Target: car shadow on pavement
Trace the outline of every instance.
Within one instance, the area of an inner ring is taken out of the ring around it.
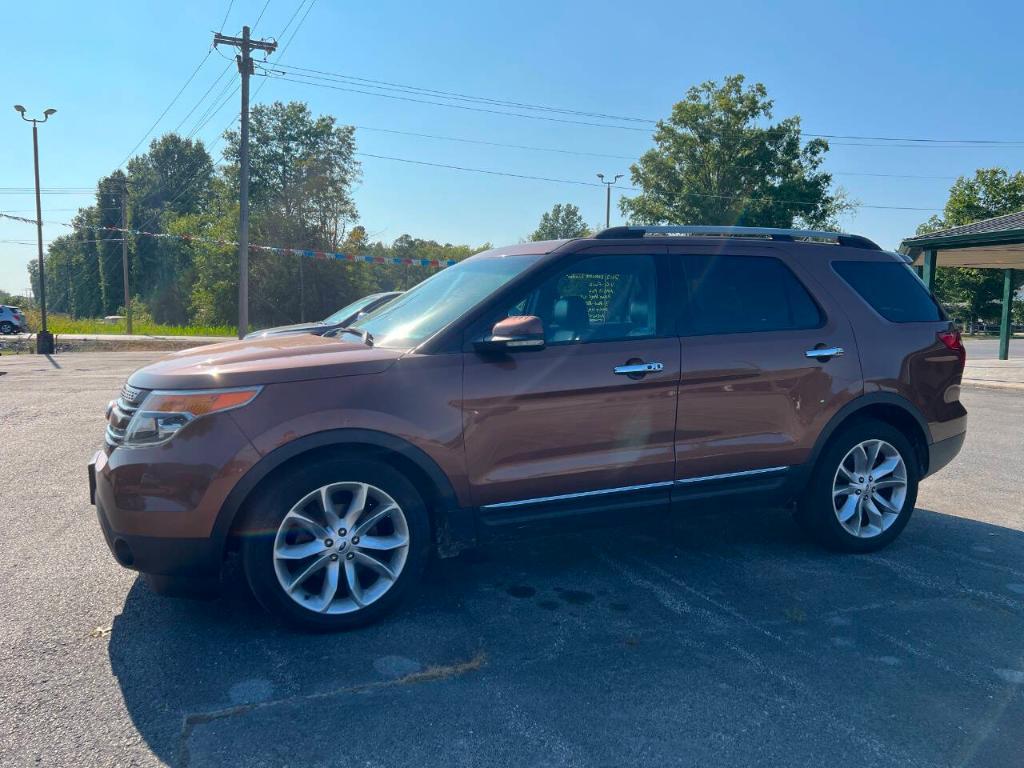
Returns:
[[[1014,765],[1024,747],[1024,532],[918,509],[902,538],[881,553],[850,557],[821,551],[805,541],[784,511],[707,514],[643,532],[607,529],[495,543],[471,555],[433,564],[420,593],[386,621],[360,631],[333,635],[298,634],[277,624],[243,593],[207,603],[161,598],[137,579],[110,634],[109,657],[133,722],[153,754],[171,765],[219,764],[528,765],[742,764],[747,765]]]

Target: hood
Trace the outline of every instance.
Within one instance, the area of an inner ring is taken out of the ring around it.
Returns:
[[[370,348],[360,342],[307,334],[270,336],[265,338],[213,344],[173,353],[135,372],[129,379],[130,386],[146,389],[199,389],[267,384],[322,378],[379,373],[385,370],[403,354],[401,350]]]
[[[246,336],[245,340],[264,338],[268,336],[283,334],[306,333],[319,333],[334,326],[329,326],[320,321],[309,322],[268,328],[253,332]]]

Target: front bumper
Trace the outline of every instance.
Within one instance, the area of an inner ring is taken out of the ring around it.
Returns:
[[[120,565],[151,575],[206,578],[217,574],[223,562],[226,532],[220,532],[217,521],[228,494],[260,457],[228,414],[218,414],[196,421],[165,445],[142,448],[110,448],[96,453],[88,465],[90,493],[105,540]]]
[[[97,516],[106,542],[115,559],[123,567],[149,574],[163,576],[206,577],[216,576],[219,570],[222,553],[214,545],[213,539],[158,537],[116,533],[111,527],[107,511],[101,501],[97,500],[96,505]]]

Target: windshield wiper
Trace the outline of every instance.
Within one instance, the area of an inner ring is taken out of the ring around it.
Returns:
[[[369,347],[373,347],[374,341],[372,334],[368,331],[355,329],[356,328],[342,327],[331,330],[323,335],[328,336],[335,336],[340,333],[347,333],[359,336],[364,344]]]

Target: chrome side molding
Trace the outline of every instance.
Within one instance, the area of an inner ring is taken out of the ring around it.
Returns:
[[[672,480],[653,483],[604,489],[542,497],[483,505],[480,509],[494,509],[505,508],[549,502],[560,501],[619,493],[625,493],[651,489],[669,487],[673,485]]]
[[[666,481],[644,484],[572,493],[482,505],[479,509],[488,510],[507,508],[551,502],[565,501],[583,498],[669,487],[676,485],[688,485],[705,482],[723,480],[783,472],[789,469],[789,465],[704,476],[678,479],[674,481]]]
[[[675,484],[684,485],[743,477],[782,472],[788,470],[790,466],[779,466],[775,467],[757,469],[697,477],[676,479]]]

